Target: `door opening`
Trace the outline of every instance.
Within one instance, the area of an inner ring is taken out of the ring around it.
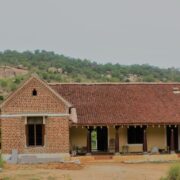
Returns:
[[[108,132],[107,127],[103,126],[104,127],[98,127],[92,131],[91,136],[91,143],[92,151],[101,152],[107,152],[108,148]]]

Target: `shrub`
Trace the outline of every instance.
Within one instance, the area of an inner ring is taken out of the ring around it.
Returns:
[[[0,154],[0,168],[2,168],[4,164],[4,162]]]
[[[16,77],[14,81],[14,83],[19,84],[20,84],[21,80],[20,77]]]
[[[1,87],[7,87],[8,84],[6,80],[1,80],[0,83]]]
[[[3,101],[4,99],[4,98],[1,94],[0,96],[0,101]]]
[[[160,178],[162,179],[160,180],[180,180],[180,164],[176,164],[172,166],[168,172],[167,177]]]
[[[10,90],[13,91],[16,89],[16,84],[12,83],[8,86],[10,86]]]

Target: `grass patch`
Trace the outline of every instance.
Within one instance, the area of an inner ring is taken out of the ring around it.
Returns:
[[[10,180],[10,177],[3,177],[2,180]]]
[[[179,164],[175,164],[171,166],[166,177],[163,177],[159,180],[180,180],[180,162]]]
[[[2,168],[3,167],[5,162],[3,160],[1,154],[0,157],[0,168]]]

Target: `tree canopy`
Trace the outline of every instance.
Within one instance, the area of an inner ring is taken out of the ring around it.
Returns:
[[[12,66],[16,67],[16,66],[20,65],[27,68],[30,73],[35,72],[39,74],[42,78],[50,82],[54,81],[63,82],[121,82],[136,81],[155,82],[162,81],[160,82],[176,81],[180,82],[180,73],[179,69],[171,68],[164,69],[148,65],[149,64],[137,65],[139,64],[131,65],[127,66],[127,65],[114,64],[110,63],[105,64],[101,64],[94,62],[92,62],[86,59],[82,60],[69,57],[62,55],[56,54],[52,52],[36,50],[34,52],[28,51],[20,52],[8,50],[0,53],[0,66]]]

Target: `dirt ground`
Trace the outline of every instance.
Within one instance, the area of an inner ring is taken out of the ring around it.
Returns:
[[[91,163],[93,164],[77,165],[60,165],[56,164],[36,165],[5,165],[5,166],[2,172],[0,172],[0,180],[37,180],[41,179],[52,180],[157,180],[161,177],[165,175],[172,163],[162,163],[140,164],[134,164],[112,163]]]

